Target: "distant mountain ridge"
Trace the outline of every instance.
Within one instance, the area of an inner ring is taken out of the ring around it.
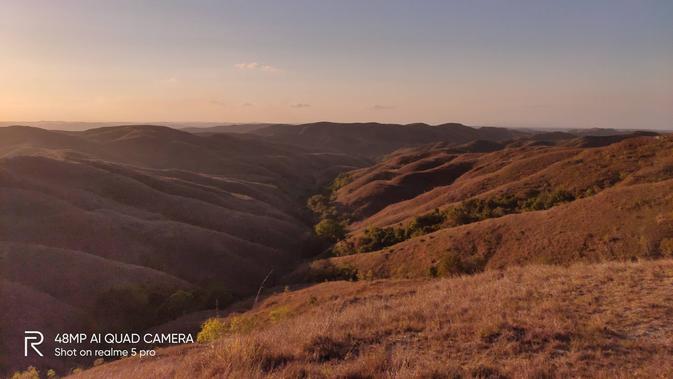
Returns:
[[[457,123],[450,123],[433,126],[421,123],[403,125],[399,124],[364,123],[346,123],[319,122],[310,124],[294,125],[285,125],[281,124],[255,130],[253,134],[263,136],[275,141],[297,146],[310,146],[326,151],[336,151],[351,154],[358,154],[373,157],[388,153],[403,147],[416,146],[429,143],[445,141],[456,144],[460,144],[475,140],[505,141],[525,136],[529,134],[508,129],[487,127],[481,128],[474,128]]]

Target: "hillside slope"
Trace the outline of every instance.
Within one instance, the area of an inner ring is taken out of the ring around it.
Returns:
[[[329,258],[308,263],[297,269],[289,279],[299,281],[354,276],[379,278],[394,277],[422,277],[477,272],[482,270],[534,263],[565,264],[673,256],[673,137],[633,137],[601,148],[536,147],[532,148],[509,147],[490,153],[471,153],[448,155],[441,149],[430,152],[441,161],[448,160],[454,168],[460,162],[471,162],[471,166],[449,184],[432,187],[432,181],[423,181],[432,188],[409,200],[393,201],[369,217],[362,213],[370,195],[379,201],[384,196],[357,193],[384,179],[371,179],[382,172],[382,167],[400,159],[395,156],[377,166],[352,172],[352,181],[336,191],[336,202],[346,211],[354,209],[350,238],[337,247],[355,243],[346,256]],[[416,229],[399,243],[379,243],[378,251],[358,254],[358,243],[379,236],[410,229],[425,214],[445,217],[421,233]],[[406,162],[394,172],[396,177],[410,175],[404,172],[410,165],[421,168],[409,173],[436,173],[433,168],[424,167],[428,159],[421,154],[419,159]],[[559,195],[559,201],[538,204],[539,199],[548,199]],[[410,186],[409,182],[399,181],[399,186]],[[446,173],[438,173],[440,177],[448,178]],[[349,196],[356,201],[347,204]]]
[[[669,357],[673,347],[673,260],[623,264],[578,265],[570,267],[534,266],[490,272],[469,277],[423,281],[388,281],[332,282],[270,297],[253,310],[236,316],[236,325],[247,325],[246,329],[232,329],[213,342],[159,350],[157,357],[148,359],[125,359],[83,371],[72,378],[125,378],[129,377],[222,378],[353,378],[357,377],[420,378],[472,377],[489,378],[552,378],[583,377],[638,378],[667,377],[673,370]]]
[[[598,143],[593,137],[565,140],[560,144],[526,143],[522,140],[507,144],[471,144],[464,146],[429,145],[411,149],[403,149],[387,156],[380,163],[348,173],[349,182],[335,193],[337,205],[354,221],[352,228],[357,230],[364,227],[391,225],[437,208],[445,208],[472,197],[491,198],[503,195],[526,197],[529,192],[561,189],[581,197],[621,183],[630,175],[638,176],[640,170],[658,170],[659,174],[650,173],[652,177],[664,174],[673,161],[673,139],[669,137],[645,137],[622,135],[617,138],[603,137]],[[590,138],[597,147],[591,149],[584,146],[586,138]]]
[[[251,138],[221,135],[201,137],[168,128],[152,126],[105,127],[81,132],[60,132],[24,127],[0,127],[0,306],[13,311],[0,332],[6,350],[2,350],[4,370],[22,367],[23,330],[40,327],[45,333],[70,330],[141,330],[192,310],[225,303],[253,292],[271,270],[280,275],[310,251],[314,239],[303,208],[303,195],[328,182],[337,172],[362,166],[368,161],[339,154],[310,151]],[[69,363],[63,359],[52,367],[62,369]],[[20,320],[29,308],[32,317]]]
[[[326,151],[360,155],[374,158],[391,152],[400,148],[444,141],[454,144],[460,144],[479,139],[493,141],[504,141],[527,135],[527,133],[503,128],[475,128],[456,123],[433,125],[419,123],[406,125],[394,124],[364,123],[341,123],[320,122],[300,125],[273,125],[252,131],[253,134],[264,136],[269,140],[307,148],[311,147]]]

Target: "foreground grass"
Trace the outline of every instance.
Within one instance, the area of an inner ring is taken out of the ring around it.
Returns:
[[[115,378],[141,377],[324,378],[468,378],[641,377],[673,377],[673,260],[636,263],[612,263],[569,267],[535,266],[488,272],[470,277],[422,281],[329,282],[269,297],[254,310],[238,316],[233,324],[246,326],[227,329],[215,342],[161,350],[158,357],[144,360],[127,359],[88,370],[74,376],[78,378],[98,377]]]

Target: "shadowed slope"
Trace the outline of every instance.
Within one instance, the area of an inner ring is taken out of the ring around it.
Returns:
[[[527,134],[503,128],[473,128],[460,124],[455,123],[432,126],[425,124],[412,124],[406,125],[370,123],[341,123],[319,122],[310,124],[296,125],[274,125],[253,131],[253,134],[264,136],[271,140],[298,146],[318,148],[324,151],[342,152],[370,157],[377,157],[401,148],[443,141],[458,144],[480,139],[495,141],[509,140]]]

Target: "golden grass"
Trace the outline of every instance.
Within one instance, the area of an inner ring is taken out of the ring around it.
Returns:
[[[158,357],[144,360],[128,359],[99,366],[74,376],[78,378],[97,377],[116,378],[143,377],[208,378],[212,377],[255,378],[551,378],[559,377],[640,378],[672,377],[673,371],[673,260],[661,260],[636,263],[611,263],[570,267],[532,266],[489,272],[469,277],[420,281],[329,282],[296,291],[273,295],[243,316],[254,319],[256,327],[251,331],[230,333],[212,343],[161,350]],[[284,317],[277,317],[276,309],[283,309]]]

